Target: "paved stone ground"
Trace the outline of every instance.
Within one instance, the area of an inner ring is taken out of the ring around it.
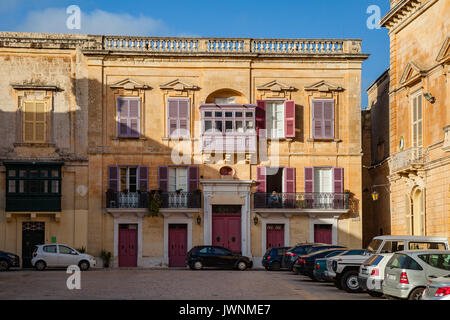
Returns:
[[[269,272],[261,270],[246,271],[208,270],[197,271],[187,270],[111,269],[109,270],[93,270],[81,273],[81,290],[67,290],[66,281],[69,276],[64,270],[48,270],[41,272],[33,270],[19,270],[0,273],[0,300],[8,299],[168,299],[175,300],[179,299],[198,300],[212,299],[237,300],[241,299],[262,300],[326,300],[330,299],[347,300],[375,299],[365,293],[357,294],[349,294],[344,291],[336,289],[333,284],[312,282],[309,278],[296,275],[290,272]]]

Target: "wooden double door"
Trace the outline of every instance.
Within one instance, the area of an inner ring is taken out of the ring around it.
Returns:
[[[119,267],[137,267],[138,243],[138,224],[119,224]]]
[[[169,253],[168,251],[169,257],[169,267],[182,267],[186,266],[187,242],[187,224],[169,224]]]
[[[220,246],[228,249],[236,253],[241,253],[241,206],[229,205],[231,206],[213,206],[212,219],[212,244],[215,246]]]
[[[267,249],[272,248],[284,247],[285,246],[284,235],[284,225],[282,224],[268,224],[266,227],[266,247]]]

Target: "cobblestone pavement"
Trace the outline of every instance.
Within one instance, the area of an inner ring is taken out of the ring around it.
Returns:
[[[344,291],[336,289],[333,284],[312,282],[309,278],[296,275],[290,272],[271,272],[256,270],[248,271],[204,270],[200,271],[184,270],[112,269],[108,270],[93,270],[81,273],[81,290],[68,290],[66,284],[67,279],[70,275],[63,270],[48,270],[41,272],[33,270],[19,270],[0,273],[0,299],[131,299],[194,299],[198,300],[213,299],[238,300],[242,299],[261,300],[293,300],[349,299],[353,300],[374,299],[365,293],[357,294],[349,294]]]

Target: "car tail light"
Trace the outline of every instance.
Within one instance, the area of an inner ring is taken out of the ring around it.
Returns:
[[[379,269],[378,268],[374,268],[371,273],[372,276],[379,276]],[[406,273],[405,274],[406,276]]]
[[[267,260],[270,260],[271,258],[270,254],[267,258]]]
[[[435,294],[435,297],[442,297],[448,295],[450,295],[450,287],[440,287],[442,288],[438,288]]]
[[[285,252],[285,256],[290,256],[291,257],[296,255],[296,254],[291,252],[287,252],[286,254]]]
[[[405,284],[409,284],[409,283],[408,279],[407,274],[406,272],[402,272],[400,278],[400,283]]]
[[[298,263],[306,263],[306,260],[302,259],[298,259]]]
[[[319,270],[320,268],[320,264],[316,264],[316,269]]]

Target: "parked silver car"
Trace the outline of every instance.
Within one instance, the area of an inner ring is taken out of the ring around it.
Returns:
[[[431,280],[448,275],[450,271],[450,251],[438,250],[410,251],[396,252],[386,265],[385,272],[385,278],[382,285],[383,294],[388,297],[392,297],[397,298],[413,300],[420,300],[427,285]]]
[[[96,265],[96,261],[94,257],[88,254],[79,253],[78,251],[72,248],[67,245],[59,244],[48,244],[46,245],[38,245],[33,253],[33,257],[31,261],[32,265],[38,270],[41,271],[48,267],[67,267],[71,265],[75,265],[79,266],[80,270],[85,271],[89,269],[89,267],[93,267]]]
[[[422,297],[423,300],[449,300],[450,302],[450,273],[446,276],[434,279],[430,281],[425,290]]]

